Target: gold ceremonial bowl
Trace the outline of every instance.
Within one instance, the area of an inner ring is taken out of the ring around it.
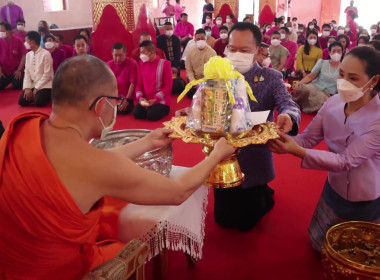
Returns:
[[[365,222],[353,221],[339,224],[332,227],[327,231],[325,243],[322,249],[322,261],[324,270],[324,274],[327,279],[336,280],[380,280],[380,224]]]

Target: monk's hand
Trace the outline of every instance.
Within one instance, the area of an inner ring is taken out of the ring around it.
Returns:
[[[149,144],[152,150],[153,149],[160,148],[165,146],[172,142],[172,139],[168,137],[169,135],[170,134],[174,132],[173,130],[164,128],[159,128],[154,130],[145,137],[145,140],[148,141]]]
[[[291,137],[280,131],[276,131],[280,137],[279,139],[273,139],[268,141],[267,145],[270,151],[279,154],[284,154],[288,153],[298,157],[302,158],[306,155],[306,150],[302,147],[297,144]]]
[[[25,89],[24,92],[24,98],[29,101],[34,99],[34,97],[33,93],[31,89]]]
[[[225,138],[220,138],[216,144],[215,143],[214,148],[210,155],[211,156],[215,156],[217,157],[219,161],[221,161],[231,156],[236,150],[236,148],[232,147],[227,141]]]
[[[176,111],[175,114],[176,117],[183,116],[187,116],[189,115],[191,110],[190,107],[187,107]]]
[[[277,129],[281,131],[282,132],[287,133],[292,130],[293,126],[293,123],[291,117],[290,118],[289,114],[279,114],[277,118]]]

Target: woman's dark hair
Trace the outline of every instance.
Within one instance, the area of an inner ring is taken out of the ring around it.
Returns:
[[[233,21],[235,18],[235,16],[233,14],[229,14],[226,16],[229,16]]]
[[[85,32],[87,34],[88,40],[89,41],[91,41],[91,35],[88,29],[84,28],[80,29],[79,28],[78,35],[80,35],[80,33]]]
[[[365,35],[361,36],[360,36],[357,41],[357,47],[358,45],[360,40],[364,40],[365,44],[368,44],[369,40],[369,37]]]
[[[328,48],[329,52],[331,52],[333,47],[337,46],[341,48],[343,54],[343,48],[342,44],[338,41],[334,41],[336,42],[331,43]]]
[[[374,49],[380,52],[380,42],[376,40],[371,40],[373,41],[368,42],[368,45],[370,45],[374,47]]]
[[[309,35],[313,34],[316,35],[317,39],[315,46],[319,48],[320,48],[319,40],[318,39],[318,33],[316,31],[312,30],[307,33],[305,44],[304,47],[304,53],[307,55],[311,54],[310,53],[310,48],[311,48],[308,42],[308,39]]]
[[[56,41],[56,39],[54,35],[50,34],[49,34],[45,36],[43,40],[44,42],[45,43],[46,43],[48,38],[51,38],[55,43]]]
[[[375,76],[380,75],[380,53],[374,49],[369,47],[358,47],[353,49],[346,55],[348,56],[352,56],[360,60],[364,65],[366,74],[367,74],[369,78],[371,78]],[[378,93],[380,90],[380,82],[379,81],[374,88]]]
[[[337,41],[340,41],[341,38],[344,38],[346,40],[346,44],[345,49],[347,49],[349,47],[350,41],[349,37],[347,35],[343,34],[342,34],[337,37]]]
[[[284,21],[285,20],[281,17],[277,18],[275,18],[274,21],[276,25]]]

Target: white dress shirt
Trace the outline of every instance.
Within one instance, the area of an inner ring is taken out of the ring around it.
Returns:
[[[30,89],[34,88],[38,90],[45,88],[52,88],[52,83],[54,76],[53,65],[53,61],[50,52],[40,47],[39,47],[36,52],[30,51],[26,54],[25,73],[23,85],[23,89]]]

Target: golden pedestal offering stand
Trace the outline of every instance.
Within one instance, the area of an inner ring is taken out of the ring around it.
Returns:
[[[254,144],[264,144],[271,139],[275,139],[279,137],[276,131],[276,124],[272,122],[267,122],[253,127],[252,129],[235,133],[212,133],[197,131],[190,128],[186,125],[187,121],[186,115],[181,117],[173,117],[172,120],[164,123],[165,127],[175,131],[168,137],[175,139],[181,139],[186,143],[203,144],[203,152],[207,155],[209,155],[217,141],[222,137],[226,138],[227,142],[234,147],[239,148]],[[211,173],[205,184],[217,188],[226,188],[235,187],[241,184],[244,180],[244,175],[241,170],[235,153],[234,155],[219,163]]]

